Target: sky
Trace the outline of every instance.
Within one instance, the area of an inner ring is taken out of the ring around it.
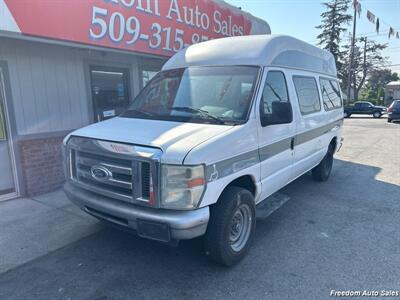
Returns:
[[[314,27],[320,24],[321,20],[320,14],[324,11],[324,7],[320,4],[325,1],[315,0],[225,0],[225,1],[267,21],[271,27],[272,34],[287,34],[313,44],[317,44],[316,37],[320,31]],[[366,36],[371,39],[381,43],[388,43],[388,47],[383,54],[389,58],[389,63],[397,66],[391,66],[392,70],[400,73],[400,40],[393,37],[389,40],[388,38],[389,26],[391,26],[400,32],[400,0],[360,0],[362,8],[361,17],[357,19],[357,36]],[[375,33],[375,25],[369,22],[366,16],[368,9],[380,19],[380,34]],[[346,38],[352,29],[352,24],[349,25],[349,33],[346,33]]]

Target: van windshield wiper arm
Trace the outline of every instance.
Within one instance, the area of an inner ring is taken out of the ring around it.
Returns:
[[[216,121],[220,124],[225,124],[225,122],[224,120],[209,113],[208,111],[197,108],[189,107],[171,107],[167,109],[178,111],[180,111],[192,113],[196,113],[206,117],[210,119],[212,119]]]
[[[280,96],[276,91],[273,86],[269,83],[267,81],[266,85],[267,83],[268,87],[270,87],[271,90],[274,95],[278,98],[279,102],[283,102],[282,98]]]

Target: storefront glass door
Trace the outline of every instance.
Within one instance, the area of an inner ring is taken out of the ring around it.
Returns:
[[[12,153],[10,149],[11,145],[8,132],[6,114],[5,95],[3,75],[2,69],[0,67],[0,200],[7,199],[11,197],[16,195],[15,175],[13,166]]]
[[[99,66],[91,66],[90,68],[91,84],[92,96],[94,107],[95,121],[99,122],[116,116],[123,112],[127,107],[129,103],[129,69],[115,68]]]

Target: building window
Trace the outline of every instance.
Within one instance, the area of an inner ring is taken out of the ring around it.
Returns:
[[[129,97],[130,93],[129,88],[129,69],[98,66],[91,66],[90,69],[91,83],[92,97],[94,109],[95,121],[99,122],[116,116],[122,113],[126,109],[129,104]]]
[[[306,115],[317,112],[321,111],[321,106],[318,88],[317,83],[314,77],[293,76],[293,80],[297,95],[300,108],[302,115]]]
[[[323,100],[324,108],[326,110],[331,110],[333,109],[342,107],[342,103],[339,85],[338,84],[336,80],[332,80],[323,78],[320,79],[321,92]]]

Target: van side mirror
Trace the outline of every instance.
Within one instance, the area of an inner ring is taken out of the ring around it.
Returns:
[[[271,105],[271,113],[265,113],[263,108],[261,105],[261,110],[260,114],[261,118],[261,123],[263,127],[270,125],[284,124],[291,123],[293,119],[293,117],[292,108],[290,102],[273,101]]]

